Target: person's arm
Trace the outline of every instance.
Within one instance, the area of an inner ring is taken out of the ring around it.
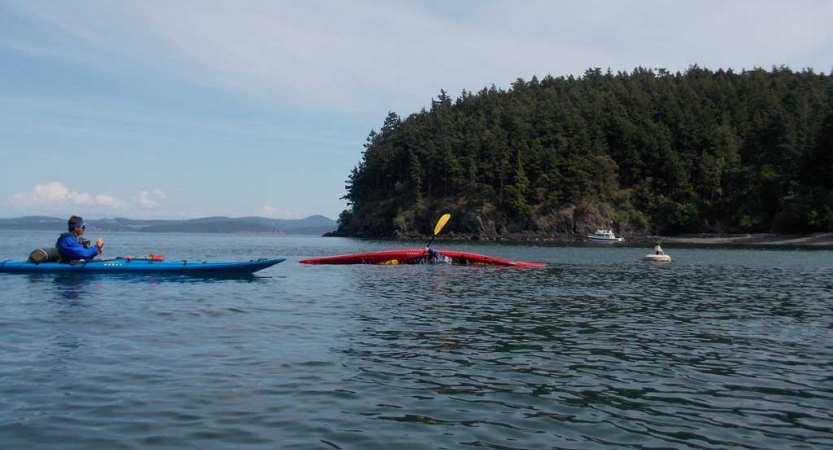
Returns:
[[[86,248],[73,236],[65,238],[58,241],[58,249],[63,259],[69,260],[92,259],[100,253],[100,249],[98,246]]]

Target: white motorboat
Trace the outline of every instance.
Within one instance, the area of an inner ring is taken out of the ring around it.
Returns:
[[[665,254],[659,243],[657,243],[654,248],[653,253],[644,256],[643,260],[651,262],[671,262],[671,258],[669,255]]]
[[[605,230],[603,229],[598,229],[595,233],[591,235],[587,235],[587,239],[593,242],[614,243],[619,242],[623,242],[624,238],[620,237],[616,237],[612,229]]]

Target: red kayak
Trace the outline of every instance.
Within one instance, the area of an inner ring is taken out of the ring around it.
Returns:
[[[328,257],[305,259],[299,262],[306,264],[375,264],[384,265],[407,264],[416,264],[429,262],[428,253],[423,249],[404,249],[332,256]],[[445,262],[461,265],[486,265],[507,266],[531,268],[544,268],[547,264],[541,263],[512,261],[474,253],[448,250],[439,250],[440,254],[446,258]]]

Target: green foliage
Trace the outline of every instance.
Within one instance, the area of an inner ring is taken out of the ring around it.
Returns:
[[[379,132],[370,132],[360,163],[348,175],[345,198],[352,210],[338,218],[342,234],[383,235],[415,226],[405,222],[429,215],[425,205],[465,205],[468,211],[489,211],[498,228],[534,227],[539,215],[581,204],[600,203],[612,205],[617,222],[629,229],[664,233],[712,231],[773,231],[792,232],[833,231],[833,86],[830,76],[809,71],[793,72],[783,67],[737,72],[690,67],[684,74],[640,68],[628,73],[589,69],[583,77],[517,79],[507,92],[492,86],[477,93],[464,92],[455,101],[443,90],[430,107],[402,119],[391,111]],[[401,211],[422,211],[402,216]]]

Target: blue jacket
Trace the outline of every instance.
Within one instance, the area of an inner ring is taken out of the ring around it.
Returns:
[[[86,259],[92,259],[98,255],[98,248],[94,246],[88,248],[84,247],[72,233],[62,233],[57,241],[56,245],[63,261]]]

